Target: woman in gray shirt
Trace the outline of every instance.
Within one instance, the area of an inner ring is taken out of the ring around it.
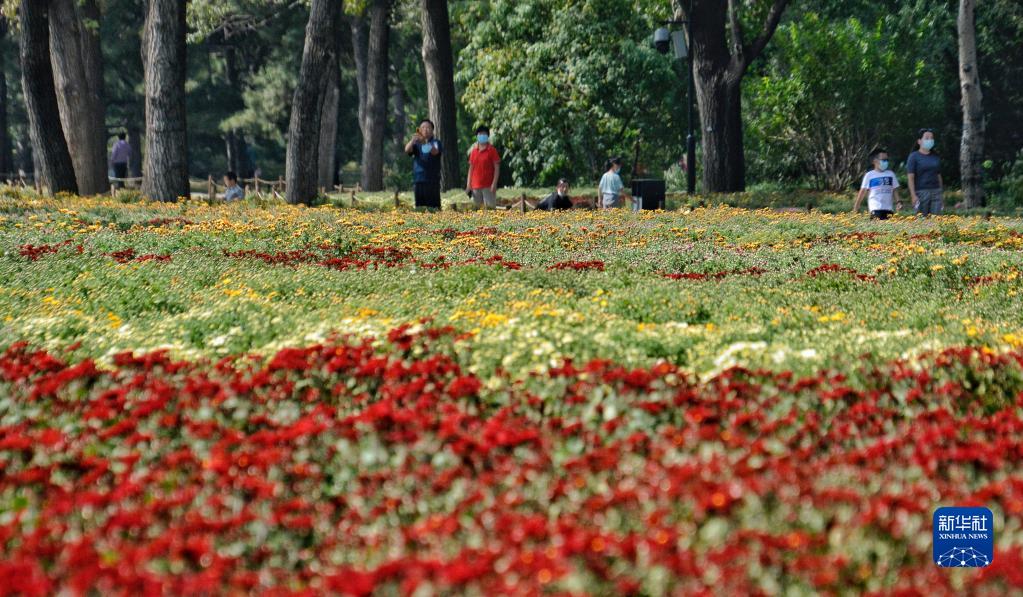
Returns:
[[[921,129],[917,141],[918,149],[910,154],[906,165],[908,176],[908,185],[917,213],[924,216],[941,214],[943,209],[943,183],[940,171],[940,158],[933,151],[935,143],[933,129]]]

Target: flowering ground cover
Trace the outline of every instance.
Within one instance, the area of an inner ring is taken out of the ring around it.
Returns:
[[[788,594],[875,592],[1008,594],[1023,589],[1023,470],[1023,310],[1023,221],[954,218],[870,222],[860,216],[715,209],[651,214],[378,213],[284,207],[124,204],[101,200],[30,200],[0,198],[0,591],[27,593],[337,593]],[[983,570],[940,570],[930,561],[931,514],[939,505],[985,505],[996,513],[997,547],[994,564]]]

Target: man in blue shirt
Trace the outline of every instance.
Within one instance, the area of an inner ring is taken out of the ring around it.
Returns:
[[[415,206],[431,209],[441,209],[440,186],[441,156],[443,149],[440,141],[434,137],[434,125],[430,119],[424,119],[420,123],[415,134],[405,147],[405,152],[413,158],[413,174]]]

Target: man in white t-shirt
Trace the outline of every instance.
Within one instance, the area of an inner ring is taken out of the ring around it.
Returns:
[[[865,193],[869,191],[868,202],[868,209],[871,215],[871,219],[887,220],[895,211],[897,207],[901,209],[901,203],[898,198],[898,189],[900,185],[896,175],[889,167],[888,153],[882,150],[875,153],[872,157],[874,169],[866,173],[863,179],[860,190],[854,202],[853,212],[857,213]]]

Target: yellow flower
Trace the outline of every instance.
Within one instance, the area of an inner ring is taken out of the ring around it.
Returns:
[[[1023,346],[1023,336],[1018,335],[1014,333],[1007,333],[1002,336],[1003,341],[1010,345],[1014,347],[1019,347]]]

